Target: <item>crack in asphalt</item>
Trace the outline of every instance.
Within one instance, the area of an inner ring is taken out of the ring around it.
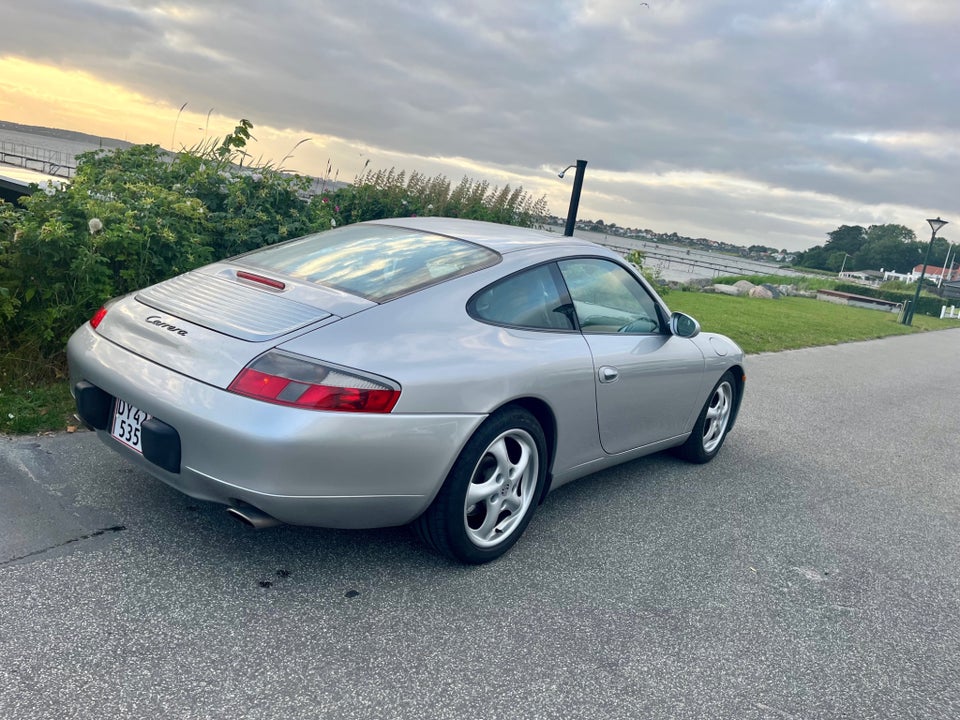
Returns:
[[[38,550],[0,562],[0,567],[6,566],[34,556],[43,554],[53,550],[67,546],[71,544],[90,539],[110,533],[118,533],[126,530],[126,525],[115,525],[109,527],[100,529],[90,533]]]

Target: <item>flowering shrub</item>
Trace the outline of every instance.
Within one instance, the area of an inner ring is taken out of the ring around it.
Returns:
[[[69,333],[83,322],[106,300],[220,258],[309,232],[312,228],[306,205],[298,196],[304,181],[267,168],[241,169],[237,161],[250,127],[244,120],[234,133],[221,143],[172,155],[153,145],[134,146],[126,150],[81,154],[73,182],[59,189],[46,187],[22,199],[19,212],[7,203],[0,224],[0,317],[5,318],[0,349],[47,357],[60,356]]]
[[[288,174],[268,164],[249,164],[244,149],[253,125],[243,119],[231,135],[173,155],[152,144],[114,151],[99,151],[79,156],[77,172],[70,185],[46,187],[21,200],[21,207],[0,203],[0,355],[61,360],[67,337],[105,301],[212,261],[313,232],[363,220],[396,216],[445,215],[530,226],[545,210],[545,200],[533,201],[520,189],[496,188],[464,178],[453,190],[444,176],[433,178],[393,171],[363,174],[355,184],[330,193],[325,189],[307,201],[311,179]]]

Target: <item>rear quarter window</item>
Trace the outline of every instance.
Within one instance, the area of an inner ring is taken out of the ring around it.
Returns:
[[[469,314],[479,320],[491,323],[533,329],[558,330],[574,330],[574,325],[569,313],[569,304],[565,304],[550,266],[545,265],[518,273],[495,283],[475,295],[467,306]]]

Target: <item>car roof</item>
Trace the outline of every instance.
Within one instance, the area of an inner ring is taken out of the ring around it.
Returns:
[[[595,251],[599,246],[587,241],[550,232],[496,223],[456,218],[434,217],[404,217],[369,221],[364,224],[379,224],[434,233],[456,238],[489,248],[501,254],[547,247],[579,249]]]

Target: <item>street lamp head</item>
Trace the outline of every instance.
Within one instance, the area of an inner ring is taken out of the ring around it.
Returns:
[[[577,166],[574,164],[568,166],[564,169],[558,174],[558,177],[562,179],[567,171],[572,168],[574,168]]]
[[[941,219],[940,220],[939,216],[935,219],[928,219],[927,221],[930,225],[934,236],[945,225],[949,223]]]

